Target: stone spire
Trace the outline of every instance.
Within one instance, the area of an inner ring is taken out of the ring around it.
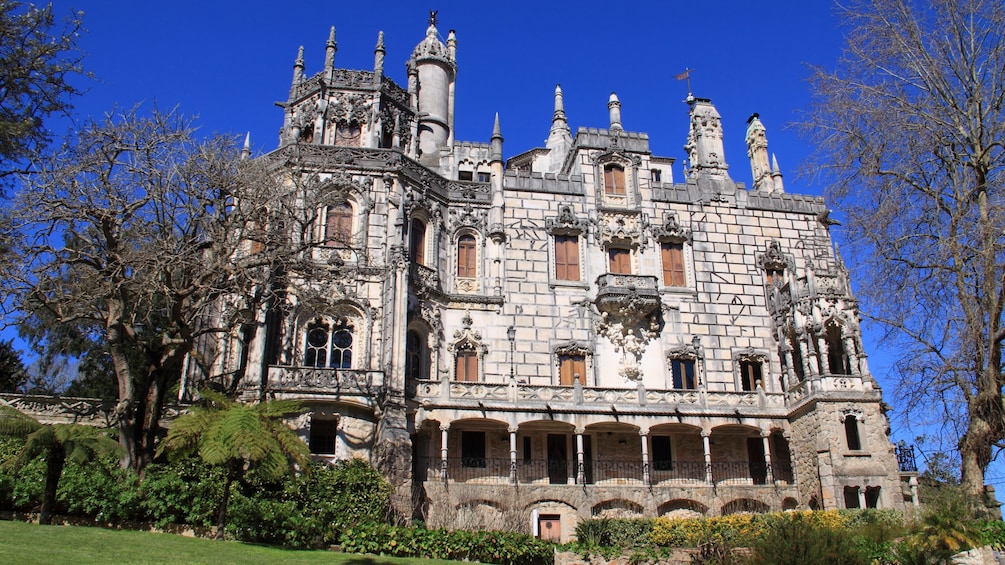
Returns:
[[[384,71],[384,61],[386,52],[384,42],[384,32],[379,30],[377,43],[375,49],[374,67],[375,81],[379,84]]]
[[[491,149],[490,156],[490,162],[503,161],[502,145],[504,140],[501,133],[499,114],[496,112],[490,145]]]
[[[561,165],[572,143],[572,137],[564,109],[563,94],[560,85],[556,85],[554,96],[554,111],[552,124],[546,144],[546,148],[550,150],[549,161],[545,172],[556,172]]]
[[[748,127],[746,133],[746,144],[752,172],[752,189],[763,192],[769,192],[773,190],[768,154],[768,143],[766,137],[766,130],[757,113],[753,113],[747,120]]]
[[[333,75],[335,56],[337,51],[336,34],[336,30],[333,25],[330,29],[330,33],[326,44],[324,70],[324,75],[327,80],[331,80]]]
[[[724,158],[723,132],[721,126],[721,117],[709,99],[699,98],[694,98],[691,103],[690,118],[690,129],[687,144],[684,149],[689,153],[690,174],[710,177],[727,178],[727,165]]]
[[[246,160],[250,158],[251,154],[250,136],[250,132],[248,132],[244,141],[243,147],[240,156],[241,160]]]
[[[782,174],[778,165],[777,157],[772,153],[772,164],[771,175],[773,183],[773,189],[775,193],[784,193],[784,188]]]
[[[298,50],[297,57],[294,64],[294,69],[292,87],[294,87],[303,81],[304,71],[304,47],[301,45]]]
[[[617,130],[620,131],[625,131],[621,123],[621,104],[615,92],[612,92],[609,99],[608,106],[610,118],[610,130],[613,131]]]

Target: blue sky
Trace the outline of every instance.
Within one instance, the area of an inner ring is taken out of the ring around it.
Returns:
[[[750,186],[751,175],[744,142],[746,119],[756,111],[766,125],[770,151],[777,155],[789,192],[821,194],[823,189],[801,172],[812,149],[792,126],[810,103],[808,78],[811,66],[834,67],[844,42],[830,1],[763,1],[645,2],[625,0],[618,4],[596,1],[427,2],[261,1],[202,1],[144,2],[113,0],[74,2],[55,0],[56,12],[65,14],[72,6],[83,10],[86,33],[80,39],[86,66],[96,79],[79,82],[87,92],[76,101],[75,116],[98,116],[117,107],[174,108],[197,119],[204,133],[250,134],[256,155],[275,149],[283,112],[272,103],[286,100],[298,46],[305,46],[306,74],[320,72],[330,26],[337,27],[336,67],[371,70],[378,31],[385,31],[386,50],[385,74],[403,86],[407,85],[405,63],[415,45],[423,39],[430,8],[438,10],[441,35],[457,30],[456,140],[488,142],[495,113],[500,113],[506,158],[543,144],[550,125],[555,84],[561,84],[571,128],[608,126],[607,99],[613,90],[622,101],[622,122],[628,131],[647,131],[654,154],[683,159],[688,126],[687,84],[673,77],[687,68],[694,69],[691,84],[694,95],[711,99],[721,113],[731,177]],[[871,368],[884,385],[887,402],[896,405],[893,383],[885,379],[886,356],[867,327],[866,338]],[[894,419],[894,436],[910,440],[916,433]],[[49,124],[59,134],[74,123],[62,118]],[[996,466],[988,475],[989,482],[1004,483]],[[679,163],[673,175],[681,180]]]

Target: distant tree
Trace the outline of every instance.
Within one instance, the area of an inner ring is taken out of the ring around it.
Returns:
[[[0,0],[0,179],[9,178],[12,174],[24,169],[25,160],[36,153],[50,141],[50,135],[44,124],[44,119],[50,115],[69,112],[70,99],[80,91],[71,82],[75,75],[83,75],[80,53],[76,44],[81,30],[82,12],[73,11],[62,23],[57,21],[51,4],[41,7],[12,0]]]
[[[27,375],[19,354],[13,345],[12,339],[5,342],[0,340],[0,392],[10,393],[19,391],[27,380]]]
[[[316,175],[301,174],[286,161],[242,160],[235,139],[221,136],[197,140],[192,122],[172,112],[142,115],[135,109],[83,125],[61,149],[40,161],[3,221],[10,250],[1,279],[14,299],[15,316],[39,350],[57,355],[106,352],[118,386],[115,412],[125,453],[123,464],[140,471],[152,460],[164,402],[186,368],[225,383],[232,393],[241,382],[247,365],[243,364],[230,373],[219,374],[225,341],[240,351],[264,323],[263,312],[292,291],[283,280],[327,280],[340,266],[314,261],[310,253],[319,215],[329,202],[344,201],[345,193],[326,186]],[[88,358],[100,366],[104,359]]]
[[[0,405],[0,434],[25,438],[24,448],[13,462],[16,466],[42,456],[46,465],[46,475],[39,520],[39,524],[51,524],[54,512],[59,482],[66,462],[71,461],[81,464],[90,463],[100,456],[118,454],[121,449],[118,443],[104,435],[98,428],[76,424],[65,424],[43,425],[36,420],[8,406]]]
[[[958,442],[962,485],[973,497],[982,494],[986,468],[1005,439],[1003,344],[1005,337],[1005,108],[1005,4],[998,0],[853,0],[838,4],[848,45],[835,71],[817,69],[812,80],[816,101],[808,122],[819,145],[822,172],[831,196],[846,215],[849,260],[858,269],[859,291],[867,315],[884,325],[895,349],[900,398],[907,417],[924,425],[933,414]]]
[[[227,510],[232,483],[254,470],[267,480],[277,479],[300,468],[305,469],[310,460],[308,446],[285,422],[284,417],[302,412],[300,404],[294,401],[269,401],[252,404],[238,404],[218,392],[202,390],[203,402],[174,421],[167,435],[158,448],[158,454],[168,453],[171,458],[181,458],[197,454],[206,464],[223,467],[225,474],[225,483],[217,514],[217,539],[223,539]]]

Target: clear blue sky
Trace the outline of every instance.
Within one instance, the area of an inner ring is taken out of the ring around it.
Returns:
[[[813,0],[758,2],[721,0],[644,2],[556,1],[465,2],[440,0],[425,2],[305,1],[285,3],[257,0],[145,2],[114,0],[75,2],[55,0],[56,12],[65,14],[71,6],[83,9],[86,32],[80,39],[86,67],[97,79],[80,83],[88,92],[76,101],[76,116],[99,116],[117,106],[178,107],[184,114],[198,116],[203,132],[250,133],[255,154],[275,149],[283,114],[272,102],[286,100],[298,47],[304,45],[307,76],[321,70],[329,27],[337,27],[336,67],[371,70],[378,31],[385,31],[386,50],[385,74],[406,87],[405,61],[425,33],[429,9],[438,9],[440,34],[457,30],[456,140],[488,142],[495,113],[500,113],[506,158],[543,144],[551,122],[554,84],[561,84],[571,127],[607,127],[607,98],[613,90],[622,102],[622,122],[628,131],[647,131],[654,154],[682,159],[688,129],[687,84],[673,77],[687,68],[694,69],[691,82],[694,95],[711,99],[721,113],[731,177],[751,185],[744,138],[747,117],[757,111],[768,130],[769,150],[777,155],[789,192],[822,194],[809,175],[798,174],[812,150],[791,126],[810,103],[808,80],[811,66],[833,67],[844,41],[830,2]],[[885,386],[885,400],[896,407],[893,383],[885,378],[886,356],[867,327],[866,340],[872,370]],[[894,436],[910,441],[915,433],[894,418]],[[60,134],[70,123],[60,119],[50,124]],[[987,478],[1001,487],[997,463]],[[679,164],[674,179],[682,179]]]

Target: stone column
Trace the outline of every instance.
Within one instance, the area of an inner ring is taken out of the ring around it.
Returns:
[[[706,471],[706,481],[709,485],[713,484],[712,463],[710,448],[710,431],[703,430],[701,434],[703,445],[704,456]]]
[[[855,344],[853,336],[846,336],[843,341],[845,352],[848,357],[848,360],[851,374],[855,376],[860,376],[861,373],[858,361],[858,356],[855,352]]]
[[[582,428],[575,428],[576,440],[576,455],[577,465],[576,484],[585,485],[585,478],[584,443],[583,434],[586,430]]]
[[[819,372],[821,375],[825,374],[830,374],[831,372],[829,364],[829,345],[825,336],[822,332],[821,336],[816,338],[817,345],[817,349],[819,353]]]
[[[919,494],[918,490],[919,490],[918,477],[911,477],[909,480],[910,490],[912,498],[912,504],[916,507],[920,506]]]
[[[859,508],[864,509],[866,508],[866,487],[859,487],[858,492],[859,504]]]
[[[448,478],[448,438],[449,424],[441,424],[440,428],[441,434],[441,478],[445,483]]]
[[[517,484],[517,436],[518,426],[510,426],[508,429],[510,436],[510,483]]]
[[[770,430],[761,430],[760,434],[763,442],[764,460],[766,467],[766,484],[770,485],[774,483],[771,454],[770,453]]]
[[[643,483],[647,485],[651,485],[649,454],[649,431],[647,430],[640,429],[639,433],[641,437],[642,467]]]

